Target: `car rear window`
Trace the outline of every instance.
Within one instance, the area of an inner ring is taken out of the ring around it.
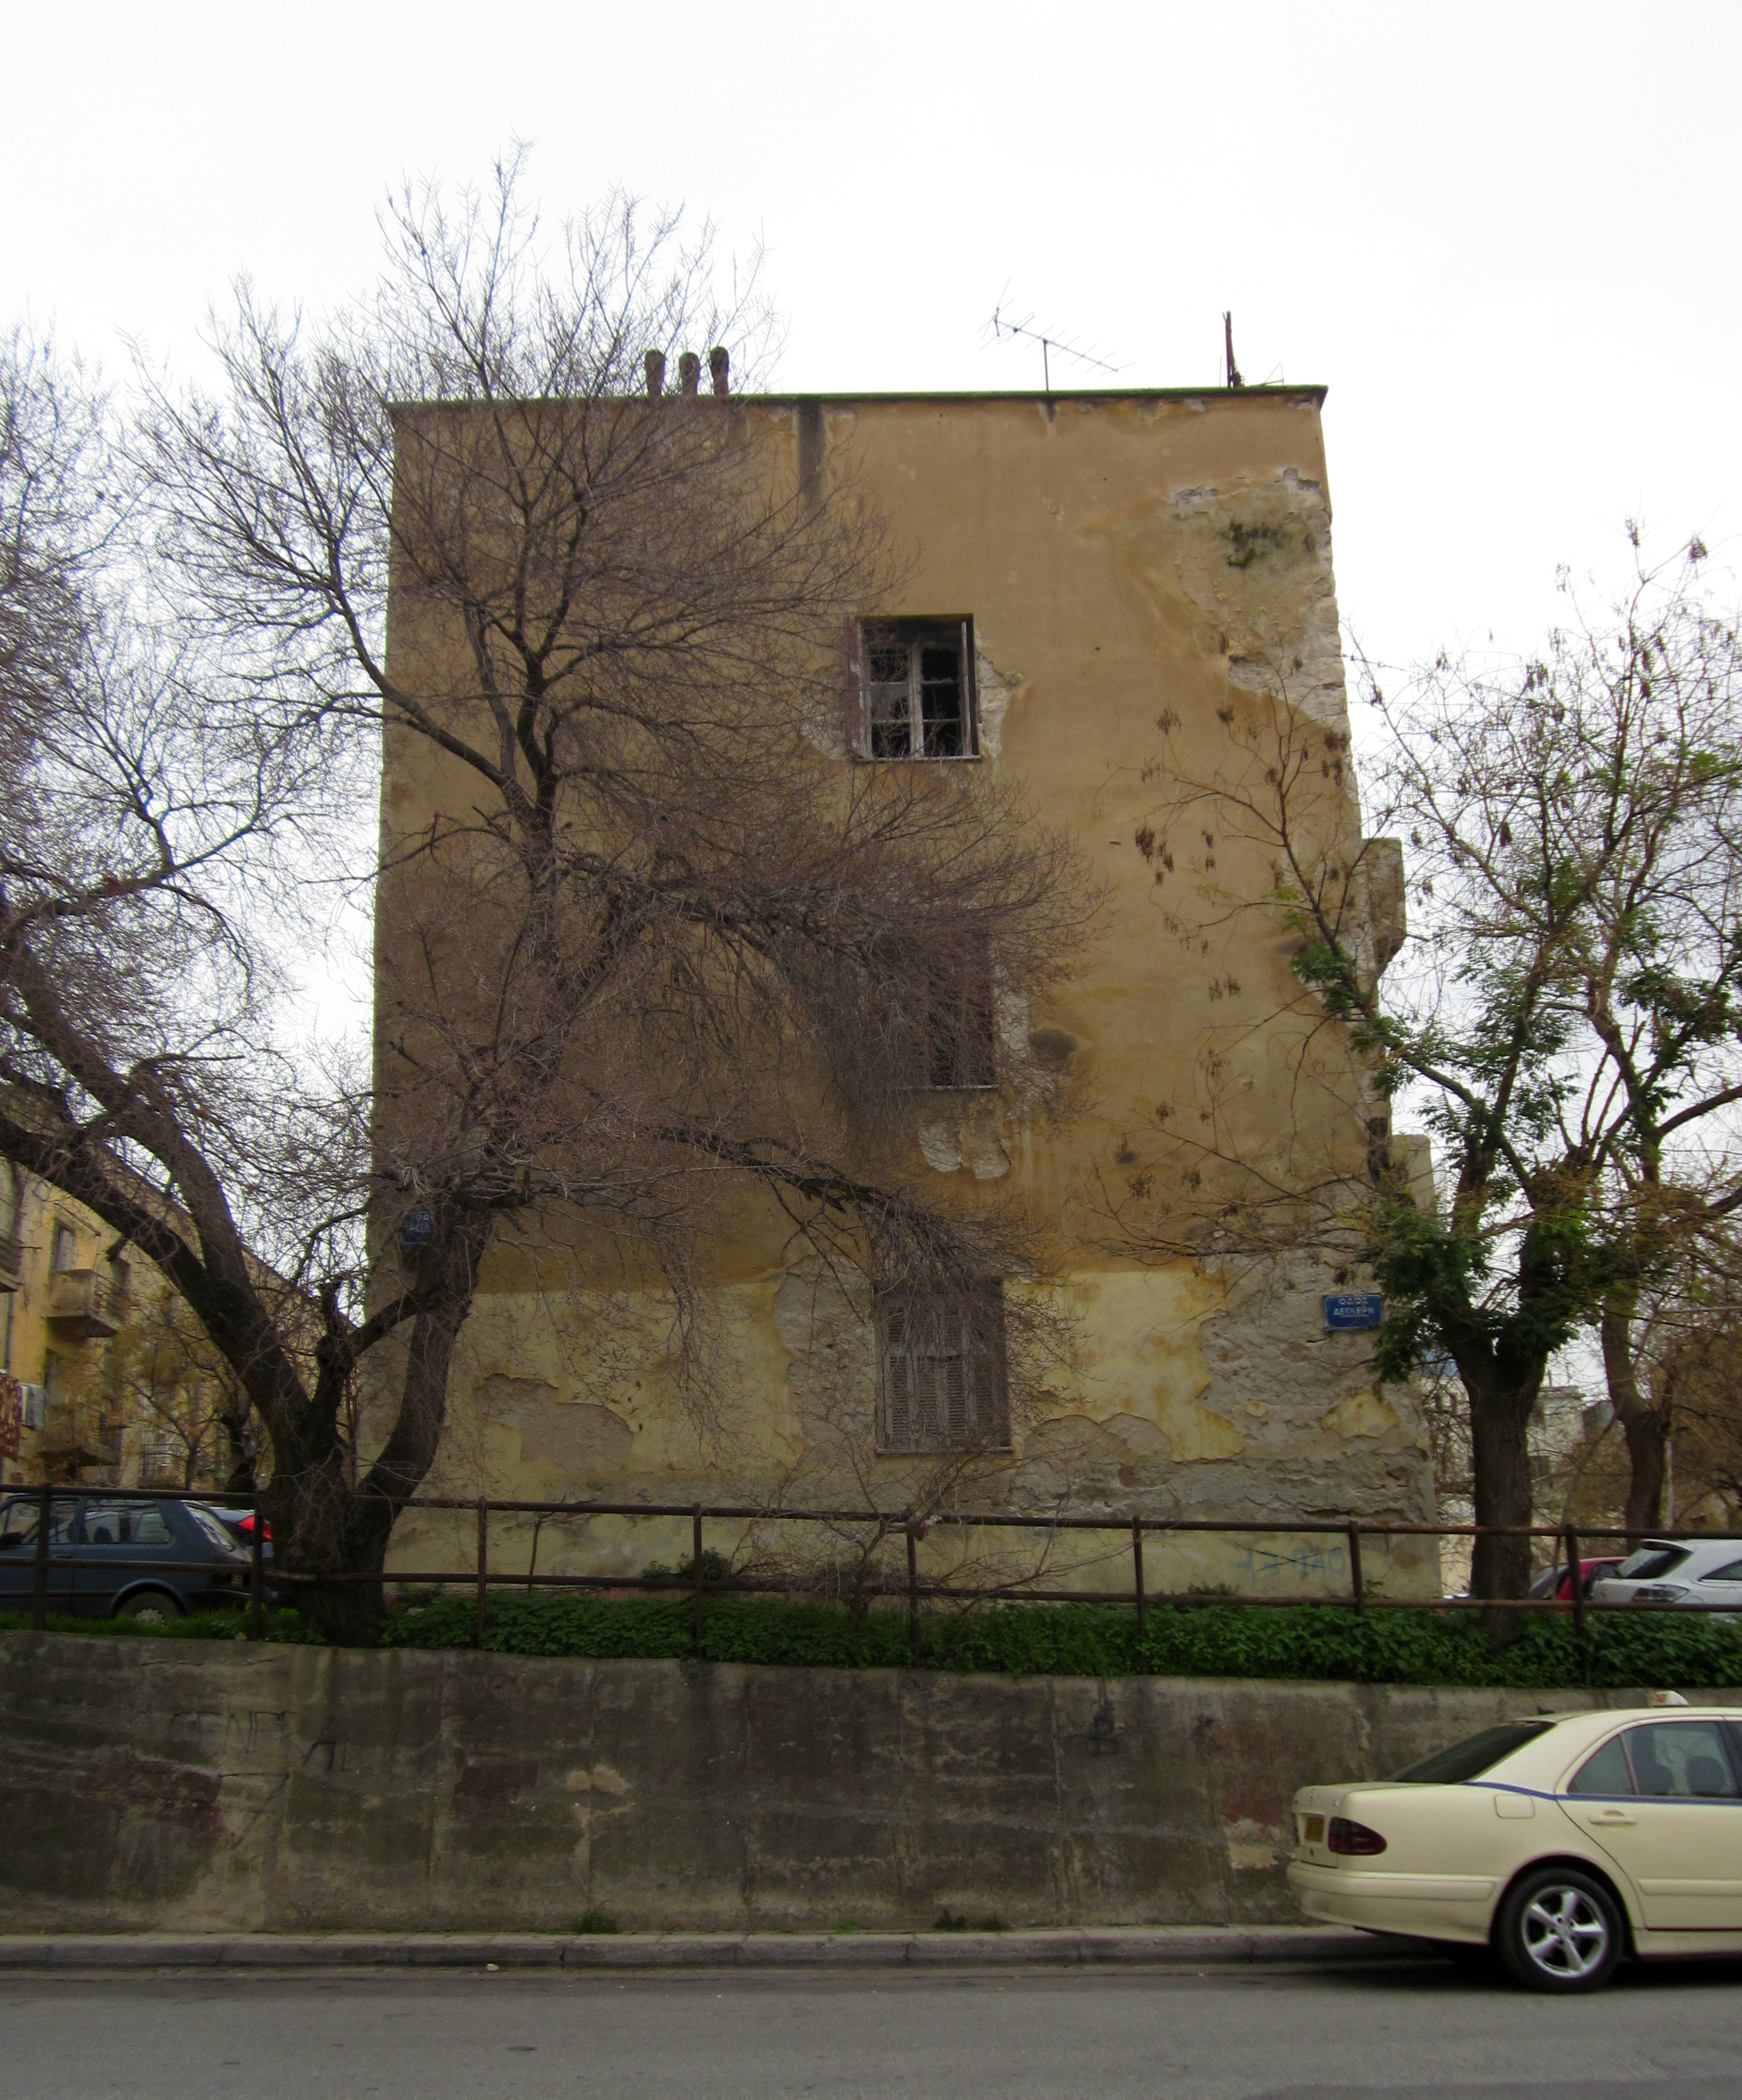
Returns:
[[[1496,1726],[1439,1751],[1391,1776],[1393,1782],[1427,1785],[1456,1785],[1481,1776],[1554,1724],[1546,1721],[1528,1721]]]
[[[188,1503],[182,1505],[210,1541],[228,1553],[236,1554],[239,1550],[235,1538],[209,1510],[197,1504]]]
[[[1632,1580],[1652,1580],[1672,1572],[1690,1557],[1690,1550],[1682,1546],[1653,1544],[1643,1547],[1625,1560],[1616,1572],[1618,1577]]]

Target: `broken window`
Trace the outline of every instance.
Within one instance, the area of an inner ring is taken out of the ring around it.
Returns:
[[[862,635],[861,667],[864,682],[864,752],[874,759],[967,758],[976,755],[972,669],[971,622],[966,619],[903,621],[867,626]]]
[[[877,1313],[878,1378],[878,1445],[885,1453],[1006,1449],[1010,1442],[1002,1286],[995,1279],[963,1290],[892,1292],[879,1303]]]
[[[931,961],[928,973],[924,1042],[925,1086],[939,1089],[990,1088],[997,1083],[995,1009],[990,946],[984,935],[965,934]]]

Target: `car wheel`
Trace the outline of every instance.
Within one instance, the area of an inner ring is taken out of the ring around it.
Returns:
[[[1550,1868],[1525,1876],[1508,1895],[1497,1922],[1494,1943],[1503,1962],[1515,1979],[1529,1988],[1554,1993],[1596,1989],[1609,1979],[1623,1952],[1624,1930],[1620,1913],[1610,1892],[1594,1877],[1573,1868]]]
[[[151,1590],[137,1593],[124,1600],[116,1609],[113,1616],[118,1619],[126,1619],[145,1624],[170,1624],[183,1617],[183,1608],[176,1599],[165,1592]]]

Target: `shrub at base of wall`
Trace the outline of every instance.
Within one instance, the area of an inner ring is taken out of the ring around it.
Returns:
[[[1592,1614],[1582,1639],[1566,1619],[1528,1616],[1509,1646],[1496,1649],[1479,1612],[1394,1609],[1360,1615],[1333,1606],[1249,1609],[1222,1605],[1152,1608],[1140,1640],[1134,1612],[1116,1607],[1015,1605],[922,1621],[916,1653],[904,1612],[882,1609],[860,1617],[829,1607],[723,1599],[709,1604],[698,1647],[690,1601],[497,1597],[489,1603],[481,1647],[503,1654],[709,1661],[797,1667],[909,1668],[1020,1675],[1165,1675],[1532,1688],[1655,1685],[1707,1688],[1742,1683],[1742,1630],[1732,1621],[1687,1613]],[[449,1595],[400,1604],[387,1617],[382,1646],[440,1651],[472,1648],[478,1621],[474,1599]],[[128,1621],[52,1621],[56,1630],[225,1641],[241,1638],[241,1621],[214,1614],[153,1630]],[[269,1614],[268,1639],[304,1643],[310,1637],[294,1612]],[[29,1623],[6,1614],[0,1630]]]

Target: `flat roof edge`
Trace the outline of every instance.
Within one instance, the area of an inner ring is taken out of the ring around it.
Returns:
[[[1195,387],[1110,389],[876,391],[805,391],[732,394],[725,404],[776,408],[820,404],[836,406],[918,404],[1038,404],[1183,402],[1234,404],[1250,399],[1310,400],[1321,405],[1329,389],[1325,384],[1255,385],[1231,389],[1218,385]],[[390,400],[388,412],[395,415],[428,408],[480,406],[475,399]],[[627,395],[573,398],[618,404],[644,400],[644,395]],[[710,392],[692,397],[668,394],[663,399],[675,401],[690,398],[711,406],[718,399]]]
[[[732,395],[727,399],[758,405],[784,406],[816,402],[844,404],[859,402],[880,404],[985,402],[1041,404],[1080,402],[1217,401],[1231,403],[1245,399],[1311,399],[1321,404],[1329,391],[1328,385],[1313,383],[1297,385],[1257,385],[1233,389],[1218,385],[1195,387],[1108,389],[877,391],[811,391]]]

